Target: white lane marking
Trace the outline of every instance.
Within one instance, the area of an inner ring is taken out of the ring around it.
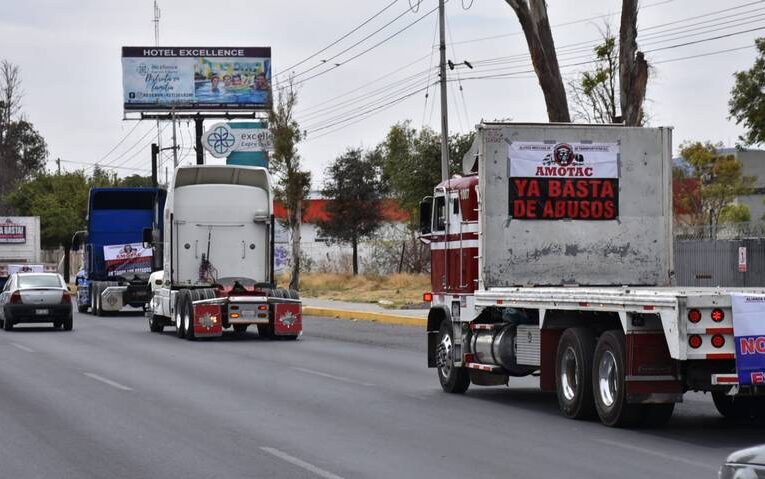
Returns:
[[[663,453],[658,451],[628,444],[614,442],[601,439],[593,439],[594,442],[621,448],[635,452],[638,452],[648,454],[668,460],[673,461],[706,469],[717,470],[719,466],[716,465],[704,464],[685,458]]]
[[[10,344],[20,350],[31,353],[35,352],[34,350],[24,345],[12,342]]]
[[[83,375],[118,389],[126,391],[132,391],[132,388],[129,387],[108,379],[93,373],[84,372]]]
[[[298,367],[292,367],[291,369],[309,374],[327,378],[343,382],[370,387],[376,386],[374,384],[362,382],[347,378],[326,373],[309,369],[302,368]]]
[[[300,459],[285,453],[277,449],[269,447],[261,447],[260,449],[283,460],[326,479],[343,479],[342,477],[322,469]]]

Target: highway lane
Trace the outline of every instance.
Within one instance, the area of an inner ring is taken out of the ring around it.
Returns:
[[[175,338],[171,327],[165,334],[150,334],[142,316],[96,317],[77,314],[74,333],[21,325],[11,332],[0,332],[0,478],[246,478],[416,478],[684,477],[715,477],[720,462],[731,450],[765,441],[761,426],[728,423],[719,418],[708,396],[689,394],[666,429],[657,430],[622,430],[605,428],[595,421],[568,421],[559,416],[554,396],[535,391],[535,379],[512,380],[510,388],[472,388],[465,397],[442,394],[434,372],[424,367],[424,332],[414,328],[306,317],[304,336],[297,342],[259,340],[256,333],[192,343]]]

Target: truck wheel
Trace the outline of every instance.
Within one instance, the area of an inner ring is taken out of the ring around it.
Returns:
[[[752,397],[738,396],[730,396],[721,391],[713,391],[712,397],[715,407],[721,415],[727,419],[735,420],[748,419],[754,415],[755,405]]]
[[[238,334],[245,333],[247,329],[248,325],[246,324],[234,324],[233,327],[234,332]]]
[[[73,317],[74,316],[70,315],[62,322],[64,332],[65,331],[71,331],[73,328]]]
[[[448,320],[444,320],[441,324],[439,331],[437,353],[437,369],[439,380],[443,390],[448,393],[461,394],[467,391],[470,384],[469,374],[466,368],[454,366],[453,349],[452,322]]]
[[[556,392],[560,410],[566,418],[581,419],[593,416],[594,410],[592,383],[592,364],[595,347],[595,338],[593,332],[586,328],[570,328],[565,330],[560,339],[558,345],[556,363]]]
[[[183,304],[182,310],[183,316],[183,328],[185,331],[185,338],[190,341],[196,340],[194,332],[194,318],[193,301],[197,299],[198,295],[196,291],[185,290],[186,294]]]
[[[151,332],[156,333],[162,333],[164,329],[164,325],[161,318],[157,315],[151,314],[149,321],[149,328]]]
[[[262,338],[272,338],[274,335],[273,327],[270,325],[263,324],[259,324],[258,326],[257,324],[258,335]]]
[[[288,291],[288,295],[287,297],[291,299],[298,300],[299,298],[299,292],[293,289],[289,289]]]
[[[87,304],[78,304],[77,309],[79,313],[85,313],[87,312],[89,308]]]
[[[183,318],[183,304],[186,298],[184,293],[188,290],[181,290],[178,294],[175,306],[174,316],[176,329],[176,334],[178,338],[185,338],[185,332]]]
[[[646,427],[653,428],[657,428],[665,425],[670,419],[673,413],[675,407],[675,403],[666,403],[664,404],[643,404],[641,407],[641,419],[640,423]]]
[[[598,341],[593,359],[592,382],[594,393],[596,410],[603,424],[613,427],[628,427],[634,425],[640,417],[641,405],[627,403],[626,393],[625,366],[625,341],[624,334],[617,330],[611,330],[603,333]]]

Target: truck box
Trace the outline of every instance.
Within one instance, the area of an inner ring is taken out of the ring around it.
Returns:
[[[619,126],[511,124],[485,123],[479,127],[477,139],[480,200],[480,226],[479,289],[519,286],[585,285],[590,286],[667,286],[672,284],[671,128],[632,128]]]

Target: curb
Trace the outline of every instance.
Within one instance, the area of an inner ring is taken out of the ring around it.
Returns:
[[[330,317],[342,319],[350,319],[377,322],[386,324],[412,326],[424,328],[427,324],[427,319],[418,317],[398,315],[365,311],[358,311],[310,306],[304,306],[302,309],[303,315]]]

